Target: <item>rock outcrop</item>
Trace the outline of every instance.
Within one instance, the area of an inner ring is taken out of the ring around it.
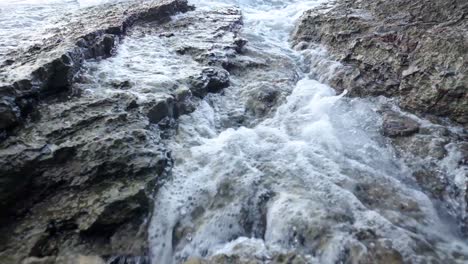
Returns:
[[[2,68],[3,80],[14,83],[6,87],[15,93],[6,98],[12,102],[31,99],[27,113],[18,105],[10,105],[20,111],[13,127],[8,127],[8,134],[0,143],[0,212],[1,218],[0,257],[4,263],[149,263],[147,224],[153,208],[152,196],[172,167],[172,158],[162,139],[176,124],[175,120],[182,115],[194,111],[197,102],[209,93],[219,92],[230,85],[230,73],[222,67],[227,61],[235,59],[245,42],[237,37],[242,25],[239,9],[224,9],[198,12],[193,11],[170,20],[169,15],[190,10],[187,2],[180,0],[163,1],[134,1],[130,4],[97,6],[78,14],[83,20],[63,29],[79,33],[81,28],[98,29],[89,35],[112,39],[109,46],[96,44],[80,47],[82,40],[69,39],[69,43],[48,46],[49,40],[34,53],[16,54],[15,62]],[[172,54],[176,56],[158,67],[171,69],[181,63],[178,58],[190,64],[190,71],[183,72],[169,80],[165,79],[145,87],[143,78],[118,80],[100,76],[98,71],[119,62],[121,49],[132,48],[135,43],[148,46],[156,52],[164,47],[164,55]],[[49,68],[49,57],[55,61],[53,54],[61,54],[58,59],[73,57],[71,53],[76,52],[80,54],[66,70],[66,79],[50,91],[62,66]],[[27,69],[33,70],[30,75],[24,73],[25,83],[38,83],[22,94],[14,75],[7,77],[8,72],[19,72],[23,72]],[[49,69],[38,80],[35,72],[45,68]],[[120,46],[115,46],[124,33],[126,37]],[[87,62],[87,58],[108,59]],[[90,19],[91,14],[104,15]],[[179,53],[185,49],[187,57]],[[88,28],[86,18],[91,20]],[[101,24],[92,24],[102,19]],[[150,35],[150,40],[143,38]]]
[[[440,211],[451,216],[458,222],[461,232],[467,235],[467,179],[464,146],[467,139],[466,128],[468,121],[468,11],[467,1],[453,0],[442,1],[432,0],[427,1],[415,0],[379,1],[362,0],[358,1],[338,0],[332,5],[323,6],[305,12],[299,21],[293,34],[293,42],[297,50],[320,46],[324,47],[328,56],[340,64],[328,62],[328,69],[334,74],[327,74],[327,82],[339,92],[347,89],[350,95],[356,97],[371,97],[384,96],[391,100],[380,100],[382,119],[382,132],[394,146],[397,154],[411,168],[414,182],[441,206]],[[320,66],[317,62],[313,62],[312,67]],[[395,101],[399,107],[393,106]],[[310,55],[311,60],[317,59]]]
[[[48,37],[40,43],[26,49],[14,51],[6,55],[0,63],[0,136],[5,137],[10,130],[19,125],[33,112],[38,101],[45,97],[67,90],[71,85],[76,74],[86,59],[105,58],[111,56],[114,49],[120,38],[136,21],[163,20],[172,14],[189,10],[187,2],[183,0],[137,0],[117,3],[83,9],[72,16],[64,18],[55,28],[49,29],[47,33]]]
[[[298,48],[307,47],[309,43],[317,43],[325,46],[332,57],[345,65],[331,80],[331,84],[339,90],[347,89],[353,96],[374,96],[381,95],[397,98],[401,107],[416,113],[447,117],[464,125],[468,123],[468,31],[468,2],[461,0],[431,1],[410,1],[406,0],[390,1],[381,0],[377,1],[353,1],[341,0],[333,7],[307,11],[301,18],[294,33],[294,42]]]

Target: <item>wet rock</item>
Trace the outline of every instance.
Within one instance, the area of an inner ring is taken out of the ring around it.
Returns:
[[[0,130],[2,130],[10,127],[14,125],[19,121],[20,117],[20,111],[18,107],[12,102],[8,98],[4,98],[0,103]]]
[[[257,117],[262,117],[269,113],[271,109],[273,109],[277,102],[280,96],[280,91],[277,87],[265,86],[260,86],[249,93],[249,98],[246,104],[246,112],[250,113]]]
[[[431,198],[442,204],[441,213],[451,215],[462,229],[465,224],[466,202],[463,196],[465,187],[455,180],[466,172],[462,151],[462,144],[466,139],[466,128],[468,113],[468,59],[467,55],[468,3],[459,0],[439,1],[419,1],[399,0],[390,2],[381,0],[375,1],[366,0],[356,1],[339,0],[332,6],[324,6],[305,12],[296,26],[293,38],[297,50],[320,45],[324,46],[329,56],[340,63],[335,67],[328,68],[331,72],[326,79],[339,93],[346,89],[351,96],[363,97],[388,96],[402,109],[419,116],[409,118],[391,111],[384,111],[383,124],[383,134],[391,138],[389,142],[394,146],[397,154],[411,170],[414,182]],[[311,61],[311,67],[316,66],[317,62]],[[457,127],[457,122],[462,125]]]
[[[195,106],[192,99],[192,93],[189,89],[184,87],[179,89],[175,91],[176,109],[176,115],[179,116],[190,113],[194,111],[196,107]]]
[[[191,56],[196,61],[204,65],[226,68],[230,61],[236,58],[238,54],[246,44],[245,40],[239,37],[240,31],[242,27],[242,20],[241,11],[237,8],[230,7],[224,8],[217,8],[215,7],[211,10],[205,11],[203,10],[191,12],[190,14],[177,20],[169,22],[159,32],[159,34],[173,34],[167,40],[178,54]]]
[[[172,98],[168,98],[159,101],[155,103],[155,105],[149,110],[148,114],[148,118],[151,123],[155,123],[156,124],[158,123],[165,118],[173,118],[174,116],[174,103]]]
[[[132,83],[130,81],[126,80],[127,81],[119,82],[115,82],[111,84],[117,89],[120,89],[127,90],[131,88],[132,87]]]
[[[419,128],[419,124],[411,118],[404,116],[395,112],[386,112],[383,117],[383,135],[390,137],[409,136],[413,134],[418,132]]]
[[[149,264],[151,263],[149,257],[145,256],[116,256],[112,257],[109,257],[107,260],[106,264]]]
[[[109,56],[119,37],[136,21],[160,19],[179,11],[185,11],[188,5],[183,1],[146,1],[142,2],[100,6],[87,9],[75,17],[70,18],[70,23],[59,29],[38,48],[32,48],[15,57],[14,62],[2,66],[0,77],[2,82],[0,112],[2,130],[23,122],[23,127],[9,131],[9,136],[0,143],[0,220],[1,224],[0,247],[0,257],[3,263],[19,263],[23,260],[32,263],[95,263],[87,257],[65,257],[82,255],[145,255],[147,250],[146,219],[150,211],[149,201],[155,181],[164,171],[170,162],[166,149],[160,145],[157,134],[149,124],[149,118],[137,109],[151,109],[151,102],[137,102],[137,98],[131,94],[96,95],[81,93],[68,97],[54,95],[59,91],[69,88],[84,59]],[[128,82],[116,84],[121,91],[131,89]],[[65,34],[67,38],[55,43],[54,38]],[[37,118],[23,119],[34,110]]]
[[[139,112],[127,112],[126,107],[135,98],[117,95],[107,98],[80,97],[66,102],[49,102],[38,107],[42,118],[35,122],[30,122],[27,127],[12,135],[0,145],[1,166],[0,173],[2,180],[15,180],[8,185],[2,185],[2,189],[12,185],[16,187],[2,192],[9,197],[2,197],[2,229],[0,255],[8,263],[15,263],[27,256],[41,257],[70,254],[113,254],[146,254],[146,228],[145,219],[150,211],[149,198],[155,179],[161,175],[170,161],[165,149],[160,145],[154,131],[148,129],[148,118]]]
[[[56,86],[44,97],[25,97],[15,102],[22,105],[22,111],[33,109],[36,118],[24,119],[23,126],[10,131],[10,136],[0,143],[0,221],[0,258],[6,263],[18,263],[23,260],[55,261],[66,256],[101,256],[106,262],[117,263],[147,262],[147,221],[151,206],[149,198],[172,164],[169,152],[161,142],[161,138],[176,118],[195,109],[196,99],[186,81],[194,72],[189,72],[185,78],[175,79],[154,84],[155,88],[142,99],[138,95],[138,83],[122,79],[93,87],[82,83],[95,84],[85,76],[79,76],[80,83],[71,82],[74,93],[71,97],[56,94],[60,87]],[[133,22],[140,20],[139,25],[132,28],[150,28],[149,33],[168,32],[167,41],[176,47],[181,44],[199,47],[192,59],[209,58],[199,60],[200,80],[203,92],[216,92],[230,84],[229,73],[219,66],[226,60],[237,57],[236,47],[243,42],[236,43],[241,13],[236,9],[220,10],[201,14],[194,12],[173,21],[158,21],[178,10],[184,11],[185,2],[174,1],[174,6],[162,1],[161,9],[147,10],[144,4],[139,6],[157,17],[135,16]],[[112,52],[111,46],[115,43],[107,36],[103,36],[103,45],[93,46],[87,54],[81,47],[87,47],[92,38],[79,40],[79,49],[90,56]],[[14,89],[2,90],[0,94],[16,98],[16,93],[33,89],[29,81],[16,83]],[[55,81],[64,83],[68,81],[69,69],[59,67]],[[120,27],[107,30],[110,35],[124,31]],[[207,30],[203,20],[213,24],[213,32]],[[74,68],[75,62],[64,57],[63,62]],[[103,7],[93,7],[90,12],[97,12]],[[39,46],[33,52],[41,52],[45,47]],[[209,54],[215,51],[217,55],[212,58]],[[160,10],[164,15],[156,16]],[[125,30],[132,23],[124,25]]]
[[[202,98],[208,93],[213,93],[218,92],[224,88],[228,87],[230,82],[229,79],[229,74],[226,70],[217,68],[209,67],[211,68],[205,68],[200,75],[195,77],[191,77],[189,82],[191,91],[194,95]]]
[[[405,263],[402,255],[396,250],[391,247],[391,241],[378,240],[376,241],[370,241],[364,242],[369,248],[366,250],[358,246],[351,247],[349,251],[349,255],[345,262],[345,263],[380,264],[401,264]]]
[[[0,128],[11,128],[21,122],[23,117],[29,114],[30,108],[35,106],[37,102],[33,99],[49,96],[69,89],[75,76],[85,60],[93,58],[105,58],[110,56],[119,39],[131,25],[138,21],[159,20],[177,12],[183,12],[189,9],[187,2],[183,0],[168,0],[160,1],[148,0],[137,2],[126,2],[102,5],[85,9],[66,19],[66,23],[60,27],[52,29],[47,33],[52,36],[44,39],[40,45],[36,44],[28,49],[15,51],[7,55],[5,59],[8,63],[0,63],[0,98],[2,105],[0,111],[0,118],[5,119]],[[18,102],[25,100],[29,102],[26,107]],[[7,97],[12,97],[15,99],[6,101]],[[5,93],[10,90],[14,90],[14,93]],[[20,115],[16,114],[19,108]]]
[[[375,1],[344,1],[338,1],[333,8],[319,8],[305,12],[297,25],[294,35],[294,43],[305,47],[304,43],[318,43],[324,45],[329,53],[343,65],[329,81],[339,91],[346,89],[354,96],[372,96],[381,95],[398,98],[402,108],[418,113],[447,117],[462,124],[468,124],[468,92],[467,84],[468,59],[466,51],[468,47],[467,35],[468,23],[466,16],[468,4],[461,0],[437,1],[417,1],[401,0],[389,2],[383,0]]]
[[[427,168],[423,168],[414,172],[413,175],[421,187],[425,189],[435,198],[439,199],[443,199],[449,183],[447,179],[444,174],[438,172]]]
[[[304,264],[309,263],[301,256],[293,253],[289,253],[287,254],[281,254],[273,258],[273,263],[284,264]]]
[[[104,264],[105,262],[101,257],[97,256],[70,255],[72,256],[49,257],[45,257],[41,258],[33,257],[25,259],[22,263],[23,264]]]
[[[463,198],[464,188],[460,183],[454,180],[465,172],[466,166],[463,162],[463,148],[464,144],[463,140],[464,136],[463,132],[459,132],[455,133],[444,127],[439,125],[426,124],[419,127],[419,132],[409,136],[403,137],[392,137],[391,141],[398,157],[402,159],[411,170],[414,181],[428,196],[443,204],[442,213],[450,215],[459,223],[459,227],[463,230],[464,222],[463,218],[464,213],[462,208],[464,208],[467,201]]]

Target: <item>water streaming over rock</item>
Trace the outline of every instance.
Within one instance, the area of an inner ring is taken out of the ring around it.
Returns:
[[[381,117],[377,112],[380,102],[361,99],[348,99],[336,94],[329,86],[311,78],[323,81],[339,66],[327,60],[325,52],[319,48],[302,52],[309,60],[289,48],[288,37],[295,21],[302,12],[321,1],[234,1],[196,2],[197,7],[208,9],[226,5],[238,6],[243,10],[244,24],[242,34],[249,42],[247,46],[293,62],[299,67],[312,66],[310,77],[298,70],[301,80],[289,89],[290,94],[279,107],[263,120],[244,121],[247,125],[227,121],[238,112],[244,112],[248,99],[243,89],[262,84],[253,78],[249,85],[232,85],[221,95],[210,95],[200,103],[194,113],[181,117],[175,138],[167,142],[175,161],[170,178],[155,195],[155,211],[151,221],[150,240],[153,263],[180,263],[193,256],[210,259],[214,256],[225,255],[247,260],[266,261],[278,260],[278,256],[292,254],[308,263],[336,263],[354,261],[390,263],[402,261],[424,262],[433,259],[451,260],[467,250],[454,229],[440,218],[431,200],[412,182],[410,169],[397,157],[387,139],[380,134]]]
[[[172,166],[154,197],[154,211],[150,220],[149,243],[153,263],[181,263],[194,258],[221,260],[226,256],[241,261],[276,263],[293,259],[299,263],[429,263],[433,260],[445,263],[462,263],[468,259],[468,247],[454,226],[466,206],[462,200],[466,169],[457,165],[460,155],[455,147],[447,146],[448,154],[436,164],[447,172],[454,191],[460,193],[441,205],[434,202],[415,182],[412,176],[416,167],[421,167],[427,161],[398,156],[387,137],[382,136],[382,105],[393,104],[384,98],[363,99],[346,97],[346,92],[338,94],[326,83],[341,65],[329,59],[323,46],[299,52],[291,48],[289,37],[295,22],[304,11],[322,4],[327,8],[327,0],[296,0],[278,1],[256,0],[193,0],[196,10],[176,16],[166,24],[143,23],[130,30],[113,57],[106,60],[88,62],[74,88],[81,88],[83,98],[106,98],[110,94],[122,95],[122,100],[131,101],[128,108],[142,106],[142,115],[165,128],[160,136],[157,129],[151,130],[159,141],[162,137],[173,158]],[[67,1],[23,0],[9,0],[8,5],[0,2],[0,58],[18,45],[30,45],[45,36],[38,34],[54,26],[60,16],[87,6],[116,1],[91,0]],[[159,116],[150,113],[168,109],[170,104],[175,104],[176,112]],[[197,86],[206,76],[215,77],[216,85]],[[145,107],[147,102],[164,102],[164,108],[153,107],[147,114]],[[425,120],[418,120],[432,129],[438,127]],[[25,36],[23,40],[16,38],[19,30]],[[227,75],[231,81],[229,87],[224,88]]]

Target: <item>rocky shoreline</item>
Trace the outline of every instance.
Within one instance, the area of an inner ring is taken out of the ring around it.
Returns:
[[[4,263],[102,263],[106,260],[111,263],[147,261],[147,247],[146,222],[152,208],[151,195],[158,179],[170,168],[171,160],[168,150],[161,144],[156,123],[165,117],[172,118],[173,110],[164,112],[162,108],[178,108],[170,99],[149,102],[143,106],[137,104],[135,98],[128,94],[101,97],[82,95],[76,79],[88,59],[103,59],[113,55],[114,51],[121,39],[135,24],[152,23],[157,26],[168,20],[169,16],[193,9],[184,0],[169,0],[165,1],[137,1],[87,8],[72,17],[41,45],[8,54],[1,66],[1,119],[2,138],[0,155],[1,213],[0,257]]]
[[[137,0],[86,8],[63,20],[41,44],[8,53],[0,62],[0,256],[1,263],[149,263],[148,226],[154,208],[153,194],[170,176],[174,160],[164,141],[174,135],[178,118],[195,110],[199,102],[210,93],[222,93],[226,87],[243,87],[245,102],[230,102],[244,106],[244,113],[231,113],[224,127],[254,126],[272,113],[285,99],[298,79],[298,70],[292,60],[266,52],[260,47],[249,46],[242,36],[242,14],[238,8],[217,8],[197,11],[184,0]],[[468,236],[468,181],[466,177],[468,162],[468,136],[465,129],[468,121],[468,53],[468,4],[461,0],[437,1],[338,0],[333,4],[307,11],[299,20],[292,36],[292,43],[298,51],[318,46],[325,47],[327,63],[333,63],[334,73],[323,77],[338,93],[348,90],[351,97],[364,97],[379,101],[377,110],[382,116],[382,132],[397,154],[414,173],[410,183],[422,190],[454,221],[461,235]],[[119,47],[131,50],[137,48],[168,49],[174,61],[162,66],[180,71],[170,79],[151,80],[149,87],[134,82],[131,78],[114,80],[101,67],[100,62],[105,61],[112,67],[119,64]],[[404,263],[404,257],[369,229],[358,233],[358,240],[373,250],[366,253],[350,251],[342,258],[353,263]],[[238,256],[217,255],[206,259],[188,258],[186,263],[307,263],[307,257],[289,252],[263,260]],[[366,206],[373,208],[375,202],[392,196],[379,185],[361,184],[355,191]],[[183,248],[185,231],[174,229],[173,246]],[[421,254],[437,254],[429,246],[417,242]],[[416,211],[410,204],[393,210],[410,214]],[[147,36],[156,36],[160,42],[140,43]],[[306,55],[312,66],[319,60]],[[305,74],[316,76],[313,70]],[[186,63],[186,68],[176,66]],[[463,255],[450,257],[462,259]]]
[[[324,47],[328,56],[333,60],[339,63],[334,72],[326,81],[339,93],[347,90],[350,97],[373,98],[384,96],[380,111],[383,115],[382,133],[390,139],[398,154],[412,168],[416,169],[413,175],[415,182],[431,197],[443,204],[441,211],[453,216],[457,220],[460,232],[467,236],[468,206],[467,146],[468,95],[468,3],[459,0],[439,1],[409,1],[405,0],[391,1],[377,1],[363,0],[359,1],[337,0],[332,7],[326,6],[316,8],[305,12],[298,22],[292,36],[295,48],[299,50],[319,45]],[[457,163],[447,166],[446,160],[448,155],[456,156]],[[457,206],[449,205],[453,201]]]
[[[414,1],[400,0],[391,2],[383,0],[379,1],[338,1],[332,9],[310,10],[303,15],[298,24],[294,33],[294,44],[299,48],[305,48],[310,43],[317,43],[325,46],[330,55],[345,66],[330,82],[341,91],[347,89],[351,95],[360,97],[381,95],[397,98],[400,106],[404,109],[424,115],[433,115],[448,118],[463,125],[468,123],[468,101],[467,82],[468,56],[466,52],[468,48],[467,32],[468,24],[468,3],[460,0],[438,1]]]
[[[0,89],[1,93],[0,118],[0,135],[4,137],[8,136],[8,131],[21,124],[34,110],[35,106],[40,99],[65,91],[71,86],[77,73],[82,66],[83,62],[90,59],[111,57],[113,51],[120,39],[133,24],[139,21],[150,20],[163,20],[177,12],[184,12],[191,9],[185,1],[131,1],[114,4],[107,4],[103,7],[93,7],[87,8],[61,21],[56,28],[49,29],[47,34],[52,34],[40,43],[26,49],[11,52],[4,57],[0,63]]]

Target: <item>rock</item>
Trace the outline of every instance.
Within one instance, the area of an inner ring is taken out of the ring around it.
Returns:
[[[127,81],[119,82],[115,82],[111,84],[117,89],[120,89],[127,90],[131,88],[132,87],[132,83],[130,81],[126,80]]]
[[[2,130],[10,127],[15,125],[19,120],[21,116],[20,115],[20,111],[18,107],[12,102],[6,98],[2,98],[4,99],[0,102],[0,130]]]
[[[350,96],[365,97],[385,96],[392,99],[388,101],[397,103],[401,109],[417,115],[420,121],[384,109],[383,124],[383,135],[390,137],[389,141],[395,148],[397,156],[403,160],[410,170],[415,184],[438,204],[442,204],[441,213],[451,215],[464,233],[466,209],[467,202],[464,198],[465,188],[456,180],[466,170],[463,155],[463,143],[466,139],[466,126],[468,122],[468,40],[468,2],[460,0],[439,1],[435,0],[421,1],[398,0],[390,2],[382,0],[366,0],[358,1],[338,0],[331,6],[322,6],[305,12],[296,26],[293,36],[293,42],[297,49],[316,48],[323,45],[331,59],[340,63],[318,71],[328,71],[326,81],[339,92],[347,89]],[[323,58],[311,56],[311,74],[318,72],[314,68],[327,63],[322,63]]]
[[[138,21],[160,20],[177,12],[183,12],[190,9],[186,0],[146,0],[135,2],[129,1],[103,5],[84,9],[71,17],[67,18],[65,24],[46,33],[53,36],[44,39],[40,45],[33,46],[26,50],[19,50],[8,54],[5,60],[10,63],[0,63],[0,100],[2,104],[0,108],[0,118],[6,120],[0,124],[0,129],[9,129],[20,123],[23,117],[27,116],[37,103],[36,98],[49,96],[69,89],[75,77],[86,59],[105,58],[110,56],[120,37],[125,34],[128,28]],[[24,100],[28,103],[17,103]],[[18,108],[21,115],[16,114]],[[12,100],[5,100],[12,97]]]
[[[414,172],[413,175],[420,186],[426,190],[433,197],[437,199],[443,199],[446,192],[448,185],[449,187],[449,182],[445,176],[445,175],[441,173],[437,173],[437,171],[426,168],[425,170],[424,168]]]
[[[256,86],[256,88],[249,93],[249,98],[246,104],[246,112],[250,113],[257,117],[262,117],[269,113],[271,109],[273,109],[277,102],[280,96],[280,91],[277,87],[265,86]]]
[[[464,125],[468,124],[468,55],[466,51],[468,47],[468,19],[465,15],[468,11],[468,2],[461,0],[438,1],[434,0],[426,1],[420,0],[416,1],[402,0],[389,2],[384,0],[374,1],[353,1],[339,0],[332,9],[320,8],[308,11],[302,16],[294,32],[294,44],[307,47],[304,43],[324,45],[331,56],[345,65],[329,80],[333,87],[340,91],[347,89],[352,96],[372,96],[381,95],[398,98],[402,108],[416,113],[436,115],[449,118]]]
[[[401,264],[405,263],[405,262],[401,254],[396,250],[391,247],[391,242],[388,243],[384,240],[372,240],[364,242],[371,250],[363,250],[360,246],[351,247],[350,254],[349,258],[344,263],[380,264]],[[372,245],[369,244],[372,243]]]
[[[158,123],[165,118],[173,118],[174,116],[174,103],[172,98],[167,98],[155,103],[151,108],[148,113],[148,118],[151,123],[155,123],[156,124]]]
[[[115,256],[117,257],[112,257],[108,258],[106,264],[149,264],[151,263],[149,257],[145,256]]]
[[[98,6],[84,10],[75,16],[67,18],[66,25],[53,31],[52,37],[45,39],[42,45],[9,55],[15,58],[12,62],[0,65],[0,117],[1,129],[8,129],[9,133],[0,144],[0,257],[4,263],[65,263],[101,263],[100,257],[86,257],[82,255],[135,256],[145,256],[147,252],[146,219],[150,211],[150,196],[157,180],[165,171],[171,162],[168,152],[160,143],[155,128],[149,125],[150,120],[140,109],[154,109],[150,102],[139,102],[134,94],[129,93],[104,94],[96,95],[79,92],[73,96],[59,96],[60,91],[74,85],[74,78],[85,59],[108,57],[121,36],[137,21],[154,21],[188,9],[186,1],[144,1]],[[124,91],[133,89],[130,82],[121,82],[114,88]]]
[[[192,92],[187,88],[183,87],[175,91],[175,97],[176,105],[175,103],[176,116],[179,116],[193,112],[196,108],[192,100]]]
[[[49,257],[39,258],[33,257],[25,259],[22,263],[23,264],[104,264],[105,262],[101,257],[97,256],[87,256],[77,255],[73,255],[71,256]]]
[[[197,62],[195,71],[190,71],[179,79],[167,77],[168,81],[155,83],[151,93],[145,93],[144,100],[139,95],[142,88],[132,79],[119,79],[115,82],[101,83],[88,77],[92,69],[85,68],[67,85],[71,85],[73,94],[56,93],[55,88],[48,94],[37,91],[41,98],[18,96],[24,91],[28,92],[33,89],[28,81],[15,83],[12,87],[0,91],[1,98],[11,98],[21,111],[17,113],[22,125],[9,130],[9,135],[0,144],[0,258],[4,264],[19,263],[23,260],[56,263],[69,256],[98,256],[108,263],[148,263],[147,220],[152,209],[151,196],[172,165],[170,154],[160,139],[180,115],[193,111],[198,99],[193,96],[187,81],[189,76],[199,72],[205,92],[217,92],[229,84],[229,73],[219,66],[225,61],[236,57],[237,33],[239,29],[240,13],[237,9],[196,12],[180,15],[178,20],[168,21],[163,19],[176,11],[186,11],[186,2],[177,1],[141,1],[138,7],[126,3],[119,7],[112,5],[91,8],[89,13],[102,12],[103,8],[109,8],[109,12],[121,12],[133,22],[125,25],[125,29],[115,28],[107,30],[107,34],[136,34],[148,29],[148,33],[169,32],[163,40],[176,49],[181,43],[188,47],[197,47],[197,53],[193,53],[193,60],[216,51],[219,56]],[[94,46],[89,54],[93,55],[109,52],[113,42],[103,35],[105,45]],[[57,76],[56,81],[65,83],[70,69],[52,68],[51,76]],[[49,46],[45,45],[32,49],[40,54]],[[37,65],[42,65],[38,55],[30,57]],[[84,52],[88,44],[80,41],[79,49]],[[64,56],[63,63],[71,64]],[[206,21],[213,32],[207,30]],[[29,118],[23,118],[25,113],[29,113]],[[136,21],[132,28],[127,28]]]
[[[383,117],[383,135],[390,137],[409,136],[419,131],[419,124],[411,118],[401,115],[395,112],[386,112]]]
[[[442,213],[450,215],[457,221],[463,233],[464,219],[464,209],[467,202],[463,197],[464,193],[462,185],[454,179],[466,170],[463,156],[464,136],[463,131],[455,132],[439,125],[435,125],[425,122],[419,126],[419,132],[405,137],[399,136],[391,138],[391,142],[394,147],[397,156],[402,159],[411,171],[411,175],[414,181],[427,196],[437,201],[436,203],[443,204]],[[444,201],[457,201],[448,203]],[[451,165],[446,165],[448,161]]]
[[[196,11],[183,18],[166,24],[166,28],[158,33],[173,34],[167,40],[178,54],[191,56],[195,60],[204,65],[226,68],[230,61],[236,57],[246,43],[243,39],[238,36],[242,26],[242,17],[239,9],[230,7],[224,8],[214,8],[208,11]]]
[[[286,254],[279,254],[279,255],[274,257],[273,259],[273,263],[284,264],[304,264],[309,263],[301,256],[296,254],[290,253]]]
[[[209,67],[211,68],[205,68],[200,75],[196,77],[192,77],[190,81],[191,90],[194,95],[200,97],[204,97],[207,93],[211,93],[218,92],[224,88],[229,87],[229,74],[226,70],[217,68]]]

